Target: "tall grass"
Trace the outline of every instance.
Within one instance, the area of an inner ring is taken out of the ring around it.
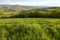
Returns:
[[[30,18],[23,18],[25,19],[21,18],[20,19],[16,18],[18,19],[0,19],[0,40],[60,40],[60,19],[50,19],[46,18],[48,19],[44,18],[46,19],[40,18],[32,18],[34,19]]]

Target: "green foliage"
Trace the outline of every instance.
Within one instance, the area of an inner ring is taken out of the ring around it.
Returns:
[[[0,19],[0,40],[60,40],[60,19],[49,19],[35,18],[30,18],[32,19],[28,18],[26,18],[22,19],[24,18],[18,19],[19,18],[15,19]]]
[[[12,12],[13,11],[9,12],[0,12],[0,18],[60,18],[60,9],[56,8],[57,9],[37,9],[27,10],[19,11],[21,12],[16,11]]]
[[[17,13],[19,14],[11,17],[11,18],[15,17],[16,18],[60,18],[60,9],[35,9],[37,10],[32,10],[23,12]]]

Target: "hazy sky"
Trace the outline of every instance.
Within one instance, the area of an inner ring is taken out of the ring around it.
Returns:
[[[60,6],[60,0],[0,0],[0,4],[16,4],[25,5],[32,6],[30,5],[35,6]]]

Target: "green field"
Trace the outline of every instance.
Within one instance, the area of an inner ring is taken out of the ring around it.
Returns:
[[[17,18],[13,18],[9,19],[0,19],[0,40],[60,40],[60,19],[56,19],[46,18],[19,18],[21,19]]]

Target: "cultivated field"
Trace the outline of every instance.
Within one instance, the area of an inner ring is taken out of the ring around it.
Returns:
[[[17,18],[13,18],[9,19],[0,19],[0,40],[60,40],[60,19],[56,19],[46,18],[19,18],[21,19]]]

